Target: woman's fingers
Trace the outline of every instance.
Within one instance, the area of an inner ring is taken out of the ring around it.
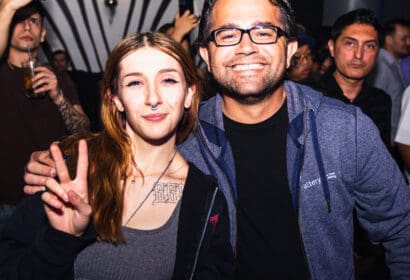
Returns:
[[[79,214],[83,216],[88,217],[91,215],[91,207],[85,199],[84,199],[74,191],[72,190],[71,189],[68,193],[69,201],[72,207],[77,210]]]
[[[67,202],[69,201],[67,193],[65,189],[54,179],[50,178],[51,179],[47,180],[46,185],[47,191],[45,192],[50,192],[57,196],[59,199],[65,202]]]
[[[41,198],[44,204],[52,208],[53,209],[62,209],[64,205],[63,203],[56,195],[51,192],[44,192],[41,196]]]
[[[86,186],[87,184],[88,164],[88,149],[86,141],[82,138],[79,142],[78,147],[78,158],[77,165],[76,178],[80,180],[82,184]]]

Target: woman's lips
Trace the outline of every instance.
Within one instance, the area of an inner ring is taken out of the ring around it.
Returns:
[[[143,118],[149,121],[159,121],[163,120],[166,116],[168,114],[162,113],[155,113],[157,114],[152,114],[144,115]]]

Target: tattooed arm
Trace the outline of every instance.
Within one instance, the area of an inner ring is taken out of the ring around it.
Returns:
[[[74,84],[67,74],[59,73],[58,75],[48,66],[39,66],[34,69],[35,75],[33,78],[33,88],[35,89],[35,93],[48,92],[49,97],[57,107],[68,131],[70,134],[85,130],[89,130],[90,125],[88,118],[80,105],[70,101],[71,100],[76,100],[77,96]],[[63,95],[67,94],[67,96]]]
[[[56,105],[65,124],[69,133],[73,133],[86,130],[89,130],[90,126],[89,121],[81,106],[82,105],[72,105],[69,100],[65,97],[60,89],[57,99],[53,100]]]

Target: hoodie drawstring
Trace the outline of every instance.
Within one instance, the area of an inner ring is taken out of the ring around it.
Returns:
[[[329,186],[324,167],[322,156],[320,151],[320,147],[318,139],[316,121],[313,110],[309,110],[309,117],[311,125],[312,131],[312,138],[315,156],[318,166],[320,176],[322,184],[321,183],[322,187],[327,205],[328,211],[330,214],[331,210],[330,197],[330,193]]]

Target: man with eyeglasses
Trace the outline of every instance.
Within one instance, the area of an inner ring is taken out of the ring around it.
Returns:
[[[371,242],[384,242],[388,249],[387,260],[393,277],[410,277],[410,193],[399,170],[381,141],[379,133],[370,120],[357,108],[323,96],[310,88],[283,80],[285,73],[297,48],[295,22],[289,1],[247,0],[207,0],[203,9],[198,40],[201,55],[219,86],[219,93],[200,107],[200,130],[181,149],[187,157],[207,172],[217,177],[232,209],[231,213],[233,237],[237,260],[235,279],[354,279],[353,244],[353,209],[357,209],[359,221],[368,232]]]
[[[199,31],[200,53],[219,86],[218,94],[201,105],[199,113],[200,125],[179,148],[187,160],[194,162],[203,171],[216,177],[226,197],[230,214],[232,245],[236,251],[235,279],[354,279],[353,248],[353,208],[358,209],[359,220],[368,231],[371,241],[386,243],[387,257],[393,277],[410,278],[410,193],[400,173],[383,144],[377,130],[368,118],[357,108],[326,97],[310,88],[283,79],[297,46],[295,38],[296,29],[292,8],[287,0],[205,0]],[[38,191],[53,171],[53,163],[44,152],[33,153],[27,168],[26,193]]]

